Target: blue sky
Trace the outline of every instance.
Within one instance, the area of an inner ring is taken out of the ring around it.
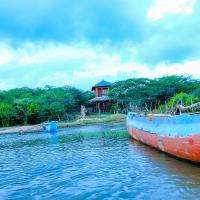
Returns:
[[[200,14],[200,2],[196,0],[140,0],[83,0],[18,0],[12,1],[4,0],[0,0],[0,88],[1,90],[24,86],[33,87],[39,87],[47,85],[53,85],[57,86],[70,85],[83,89],[90,89],[92,85],[101,80],[105,79],[112,82],[133,77],[147,77],[152,78],[161,76],[175,74],[182,75],[191,75],[196,78],[200,78],[200,28],[199,24]]]

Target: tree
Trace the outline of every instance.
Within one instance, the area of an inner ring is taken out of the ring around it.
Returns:
[[[127,110],[129,104],[136,106],[140,109],[145,110],[145,109],[150,110],[157,108],[161,105],[168,101],[176,94],[182,92],[191,93],[199,87],[200,83],[199,81],[191,78],[192,77],[177,76],[165,76],[160,78],[154,79],[139,78],[129,79],[124,81],[120,81],[113,84],[110,91],[110,95],[115,102],[117,103],[118,107],[122,110]]]
[[[6,103],[0,103],[0,122],[1,126],[6,127],[10,125],[10,117],[12,112],[12,108],[11,105],[10,105]]]

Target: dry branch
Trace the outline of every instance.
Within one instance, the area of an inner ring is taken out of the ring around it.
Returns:
[[[196,108],[200,108],[200,102],[193,104],[189,106],[177,105],[177,109],[180,109],[181,111],[185,111]]]

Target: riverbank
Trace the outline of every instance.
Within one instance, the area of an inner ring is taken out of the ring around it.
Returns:
[[[93,115],[89,116],[84,119],[79,119],[75,121],[71,122],[58,122],[58,127],[61,128],[73,127],[77,126],[81,126],[97,124],[107,124],[112,123],[125,122],[126,118],[126,115],[122,114],[100,114],[96,115]],[[19,126],[4,128],[0,128],[0,134],[15,133],[28,133],[42,131],[42,129],[41,125],[29,125],[25,126]]]
[[[63,128],[77,126],[81,126],[95,124],[112,123],[122,122],[126,120],[126,115],[122,114],[105,114],[101,114],[99,115],[95,115],[87,117],[84,119],[80,119],[73,122],[61,122],[58,124],[60,128]]]

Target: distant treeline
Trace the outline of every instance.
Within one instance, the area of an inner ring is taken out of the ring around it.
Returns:
[[[70,86],[59,87],[45,86],[47,87],[33,89],[25,88],[12,89],[8,91],[0,91],[0,127],[1,127],[25,124],[35,124],[50,120],[73,120],[76,116],[80,115],[80,109],[81,105],[88,105],[90,99],[94,97],[94,93],[87,91],[82,91]],[[178,76],[166,76],[164,77],[155,79],[139,78],[127,79],[129,80],[115,82],[111,88],[109,94],[113,101],[113,105],[111,111],[115,113],[118,112],[127,113],[131,106],[143,111],[171,112],[179,100],[185,105],[188,105],[200,101],[200,81],[190,77]]]
[[[84,92],[77,89],[73,87],[65,86],[67,87],[57,87],[47,86],[43,88],[32,89],[24,87],[25,88],[12,89],[8,91],[0,91],[0,126],[2,127],[25,124],[35,124],[43,122],[49,120],[57,120],[64,119],[68,120],[73,119],[77,112],[80,112],[81,105],[87,104],[89,100],[93,97],[93,93],[89,92]]]
[[[130,106],[135,107],[140,110],[150,112],[148,111],[167,112],[172,112],[174,107],[177,102],[180,102],[187,105],[200,101],[200,81],[189,77],[181,76],[177,76],[167,76],[159,78],[154,79],[142,78],[138,78],[130,79],[123,81],[121,81],[114,83],[110,91],[110,95],[115,102],[112,109],[115,110],[126,113]]]

